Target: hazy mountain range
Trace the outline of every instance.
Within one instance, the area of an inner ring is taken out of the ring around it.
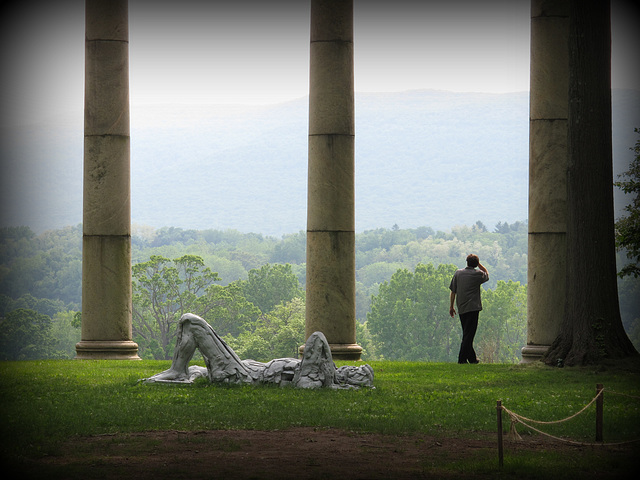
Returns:
[[[425,90],[400,93],[358,94],[356,100],[356,231],[398,225],[403,228],[426,226],[442,230],[480,220],[491,229],[499,221],[511,222],[527,219],[528,171],[528,92],[504,94],[461,93]],[[306,229],[308,98],[303,98],[286,103],[263,107],[236,107],[209,105],[157,105],[131,108],[132,223],[156,227],[169,226],[199,229],[234,229],[277,236]],[[83,121],[81,112],[37,124],[2,129],[1,225],[30,225],[36,232],[82,222],[82,163]],[[630,149],[638,139],[632,128],[640,126],[640,91],[617,90],[613,93],[615,174],[625,171],[633,155]],[[617,193],[618,212],[622,203]]]

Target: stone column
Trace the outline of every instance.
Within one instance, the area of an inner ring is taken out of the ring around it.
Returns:
[[[360,358],[362,348],[356,344],[355,326],[355,233],[354,158],[355,125],[354,116],[353,37],[353,0],[312,0],[311,5],[308,183],[306,301],[306,338],[316,331],[322,331],[329,342],[334,358],[356,360]]]
[[[132,341],[132,325],[130,195],[130,147],[128,61],[128,0],[86,0],[85,76],[84,175],[83,221],[82,320],[82,340],[76,345],[77,359],[138,359],[137,344]]]
[[[567,0],[531,0],[530,120],[529,194],[528,279],[527,345],[522,349],[523,362],[538,361],[558,335],[564,312],[565,299],[567,210],[568,124],[568,90],[569,68],[568,44],[569,26],[569,9]]]

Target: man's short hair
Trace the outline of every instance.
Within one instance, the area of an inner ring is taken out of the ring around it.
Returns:
[[[467,266],[473,268],[478,267],[479,263],[479,258],[476,254],[471,254],[466,257]]]

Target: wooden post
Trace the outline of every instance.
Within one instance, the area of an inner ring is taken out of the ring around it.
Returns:
[[[598,396],[596,400],[596,442],[603,442],[603,393],[602,395],[603,385],[598,383],[596,386],[596,392]]]
[[[502,414],[502,407],[501,400],[498,400],[496,408],[497,412],[497,420],[498,442],[498,447],[499,467],[502,468],[503,466],[503,437]]]

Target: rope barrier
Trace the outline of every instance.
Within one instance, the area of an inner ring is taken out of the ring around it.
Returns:
[[[613,391],[607,389],[608,394],[618,395],[640,400],[640,396],[636,396],[623,393],[620,393]]]
[[[518,415],[510,411],[504,407],[502,407],[505,412],[507,412],[512,420],[512,424],[513,430],[519,439],[521,439],[520,435],[515,430],[514,424],[519,422],[524,425],[524,426],[541,434],[547,436],[556,440],[575,445],[582,446],[617,446],[634,443],[636,442],[640,442],[640,439],[622,442],[610,443],[596,442],[598,443],[581,442],[577,442],[572,440],[566,439],[549,434],[538,429],[518,419]],[[537,422],[540,423],[555,423],[553,422]]]
[[[511,421],[509,432],[509,436],[518,440],[522,440],[515,427],[518,422],[526,427],[540,434],[565,443],[581,446],[617,446],[630,444],[640,442],[640,439],[621,442],[609,443],[605,443],[601,441],[602,401],[604,390],[603,386],[598,383],[596,396],[586,405],[582,409],[566,418],[552,421],[543,421],[530,419],[514,412],[503,406],[501,401],[497,401],[499,457],[499,464],[501,468],[503,464],[502,433],[502,411],[506,412]],[[579,442],[555,436],[542,431],[524,422],[542,424],[546,425],[563,423],[576,417],[589,408],[592,404],[600,399],[597,405],[598,414],[596,420],[596,424],[600,423],[596,439],[597,443],[583,442]],[[607,390],[608,393],[638,399],[639,397]]]
[[[525,421],[541,424],[555,424],[564,422],[570,420],[574,418],[585,411],[589,407],[603,394],[604,388],[586,405],[581,410],[570,416],[564,419],[557,420],[553,421],[543,421],[533,420],[517,414],[507,409],[503,406],[502,408],[508,413],[512,416],[519,420],[523,423],[522,420],[527,420]]]

